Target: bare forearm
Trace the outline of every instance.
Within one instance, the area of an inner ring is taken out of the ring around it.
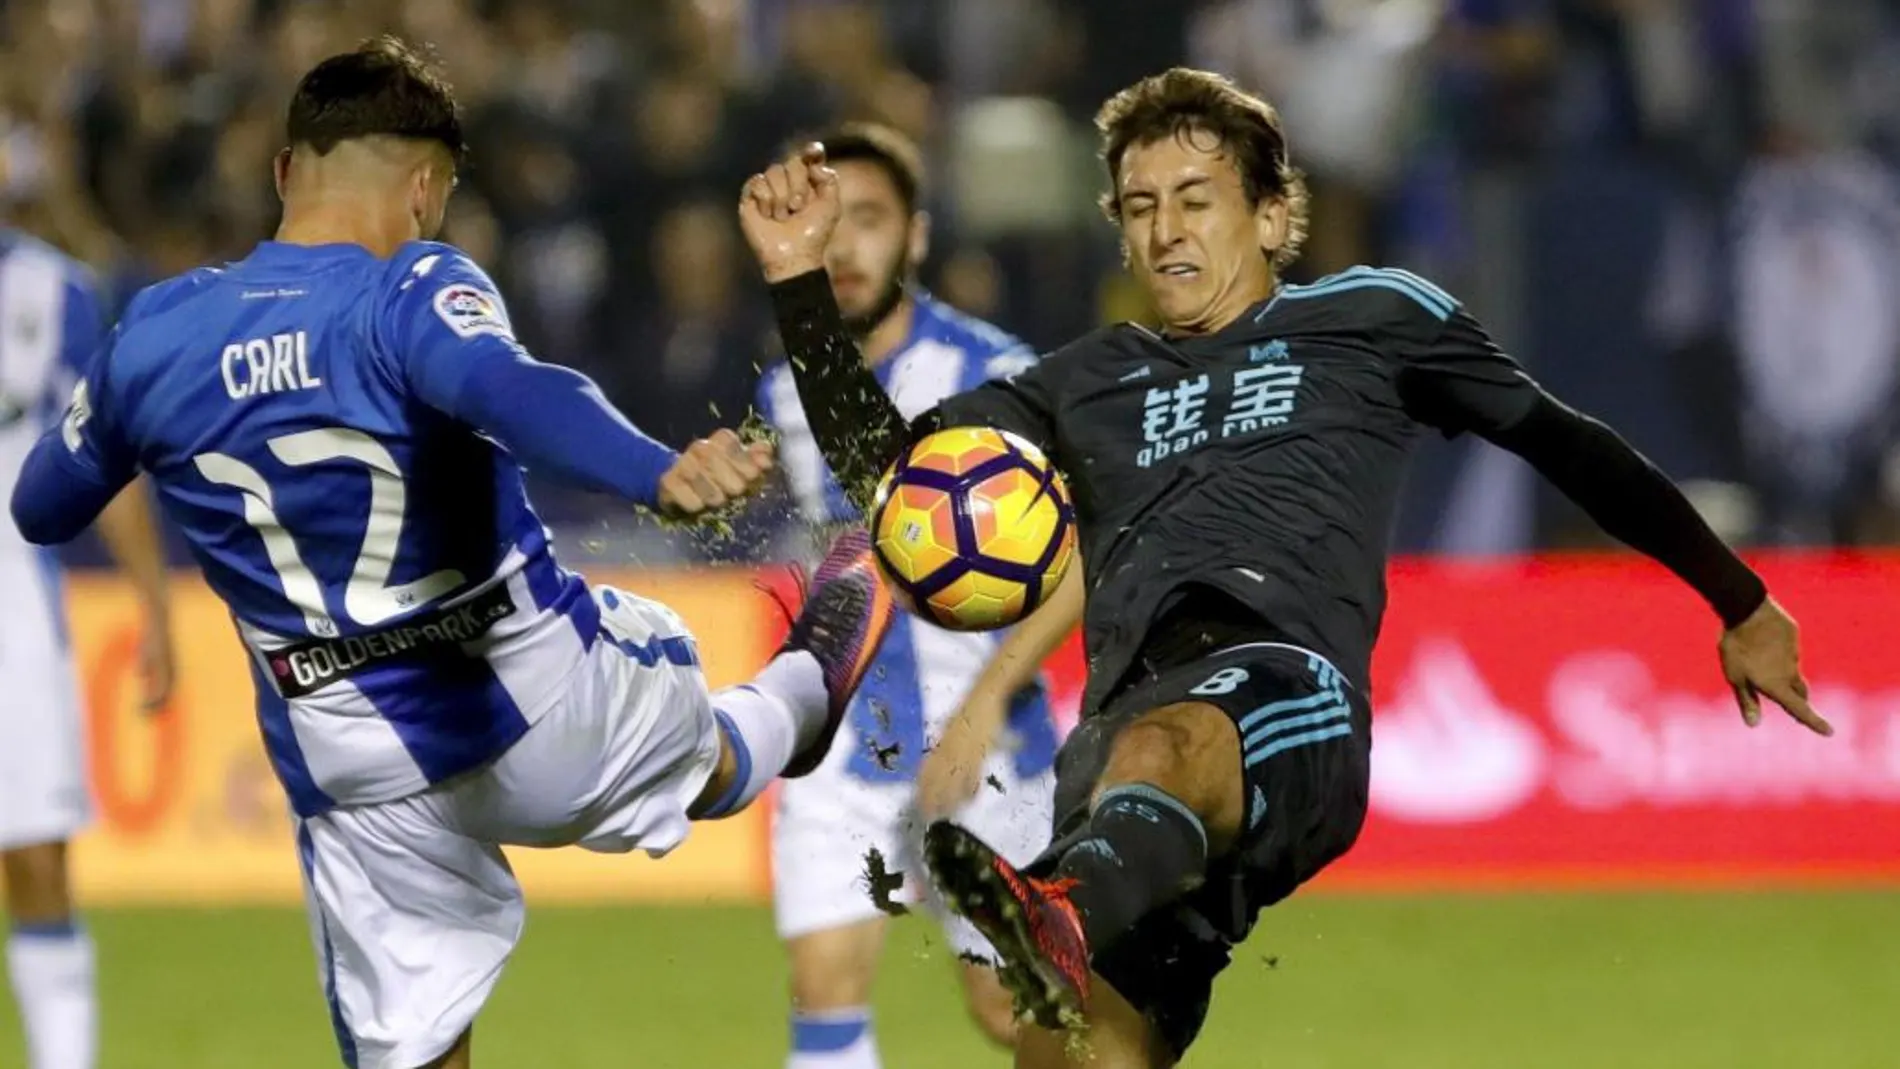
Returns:
[[[1008,698],[1032,683],[1046,661],[1081,621],[1084,604],[1083,570],[1078,560],[1072,563],[1066,575],[1047,601],[1012,631],[1004,640],[973,687],[973,696],[990,696],[1006,702]]]
[[[115,561],[134,586],[147,615],[162,615],[168,608],[167,577],[162,540],[152,511],[146,480],[140,479],[123,489],[101,513],[96,524],[101,537]]]

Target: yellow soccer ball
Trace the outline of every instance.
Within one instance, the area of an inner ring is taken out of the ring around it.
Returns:
[[[1038,448],[1012,433],[985,427],[957,427],[936,432],[916,443],[884,476],[876,495],[870,522],[877,561],[896,598],[911,611],[949,630],[988,631],[1016,623],[1044,602],[1060,582],[1074,558],[1074,510],[1064,481]]]

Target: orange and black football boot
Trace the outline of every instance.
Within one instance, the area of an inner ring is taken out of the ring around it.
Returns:
[[[948,906],[967,919],[989,940],[998,956],[998,977],[1015,997],[1018,1011],[1029,1014],[1039,1025],[1054,1030],[1080,1028],[1089,986],[1090,954],[1081,918],[1068,893],[1074,880],[1046,880],[1024,874],[965,829],[943,820],[928,827],[925,844],[925,859]]]
[[[792,758],[780,775],[783,779],[806,776],[823,763],[855,693],[867,673],[892,622],[896,607],[879,574],[867,531],[855,528],[836,539],[810,581],[810,589],[779,652],[805,651],[820,665],[828,697],[828,717],[824,730]]]

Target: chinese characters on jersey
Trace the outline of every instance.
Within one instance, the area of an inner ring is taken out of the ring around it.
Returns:
[[[1167,387],[1148,389],[1142,416],[1143,447],[1136,459],[1142,468],[1198,448],[1214,437],[1228,438],[1286,424],[1293,413],[1303,372],[1302,366],[1273,362],[1285,359],[1286,346],[1278,341],[1251,348],[1250,357],[1260,365],[1193,376]],[[1227,386],[1217,395],[1225,400],[1216,418],[1208,411],[1216,380]]]

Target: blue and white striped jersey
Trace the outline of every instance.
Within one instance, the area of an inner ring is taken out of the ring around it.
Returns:
[[[39,437],[55,421],[69,394],[105,337],[102,302],[92,275],[83,265],[24,233],[0,227],[0,491],[10,497],[25,458]],[[9,602],[9,612],[43,607],[49,626],[64,638],[64,617],[56,553],[27,543],[11,524],[0,524],[0,591],[38,591],[37,597]]]
[[[561,684],[599,635],[598,611],[582,580],[559,567],[524,491],[519,463],[501,447],[417,396],[426,375],[436,398],[468,387],[460,372],[487,346],[518,352],[502,301],[485,274],[451,245],[412,241],[386,261],[355,245],[303,247],[266,241],[242,262],[194,271],[141,291],[76,393],[64,424],[67,447],[89,471],[150,473],[165,512],[184,532],[209,584],[228,605],[252,659],[261,731],[276,771],[299,815],[402,797],[489,762],[512,745],[557,698]]]
[[[905,616],[891,629],[851,708],[853,756],[849,766],[853,774],[872,781],[913,780],[929,739],[934,739],[995,651],[1002,633],[959,633],[942,630],[916,617]],[[1023,341],[918,291],[911,333],[894,353],[873,370],[898,409],[909,418],[983,382],[1009,376],[1034,363],[1035,357]],[[806,519],[814,523],[845,523],[859,519],[821,455],[801,405],[789,365],[781,363],[767,370],[759,388],[758,407],[779,432],[779,459]],[[1017,773],[1027,778],[1052,767],[1057,742],[1046,690],[1039,684],[1018,695],[1008,720]],[[877,753],[896,755],[881,762]]]

